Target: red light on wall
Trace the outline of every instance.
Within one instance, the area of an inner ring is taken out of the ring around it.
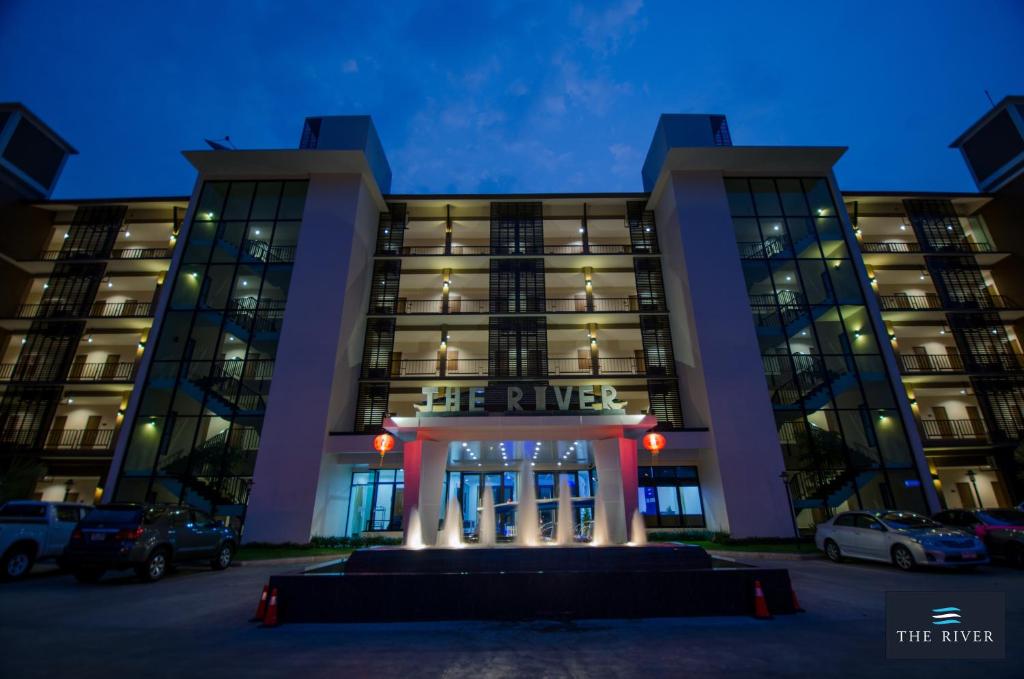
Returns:
[[[666,446],[666,439],[662,434],[654,432],[646,434],[643,438],[643,444],[645,449],[655,455],[659,453]]]
[[[391,434],[387,433],[383,433],[376,436],[373,440],[373,448],[383,457],[388,452],[394,448],[395,440]]]

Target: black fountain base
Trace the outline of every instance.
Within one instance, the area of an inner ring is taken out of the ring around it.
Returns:
[[[511,547],[413,550],[385,546],[355,551],[344,564],[301,574],[272,576],[270,586],[277,589],[279,621],[283,623],[375,622],[457,620],[674,617],[714,615],[751,615],[754,610],[754,581],[760,580],[771,613],[794,613],[789,576],[787,570],[737,567],[714,568],[708,554],[698,546],[669,543],[644,546]]]

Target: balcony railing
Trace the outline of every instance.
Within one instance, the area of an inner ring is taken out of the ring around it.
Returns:
[[[1018,371],[1024,369],[1024,356],[1012,353],[976,353],[963,356],[956,354],[898,354],[902,373],[953,372],[989,372]]]
[[[881,253],[898,254],[911,253],[934,252],[981,253],[987,253],[995,251],[990,243],[977,243],[965,240],[924,250],[919,242],[860,242],[860,248],[863,253]]]
[[[46,434],[41,448],[48,450],[109,450],[112,446],[114,439],[114,429],[61,429],[53,430]],[[35,446],[39,432],[30,428],[12,428],[0,432],[0,445],[25,448]]]
[[[73,365],[63,381],[70,382],[130,382],[134,379],[135,367],[135,362],[100,362],[77,364]],[[52,366],[40,364],[24,364],[6,363],[0,365],[0,381],[33,382],[62,382],[61,378],[54,374]]]
[[[171,255],[171,249],[166,247],[140,247],[127,247],[114,249],[107,255],[89,250],[49,250],[42,252],[40,258],[45,261],[93,259],[129,260],[146,259],[169,259]]]
[[[928,440],[959,440],[982,441],[987,440],[987,428],[983,420],[979,419],[935,419],[921,421],[923,435]]]
[[[491,299],[461,299],[449,299],[446,312],[443,299],[412,300],[408,299],[399,299],[396,308],[398,314],[490,314]],[[639,302],[634,296],[624,298],[594,298],[591,305],[585,298],[557,298],[545,300],[545,313],[630,312],[639,312]],[[390,306],[376,307],[371,306],[370,313],[387,314],[390,310]]]
[[[109,303],[98,302],[93,304],[86,314],[82,314],[80,306],[63,302],[53,302],[29,304],[22,304],[17,309],[15,317],[25,319],[82,317],[93,318],[142,318],[152,316],[152,305],[148,302],[129,301],[131,302]]]
[[[595,375],[600,376],[637,376],[647,374],[644,359],[635,357],[599,357],[597,361],[597,371],[589,358],[548,358],[546,376],[550,377]],[[391,377],[420,377],[441,376],[439,359],[403,359],[393,363]],[[463,377],[489,377],[489,359],[477,359],[449,358],[445,365],[445,375]]]
[[[882,311],[954,310],[977,309],[1015,309],[1020,307],[1014,300],[1002,295],[989,295],[981,294],[973,296],[963,296],[945,305],[936,293],[926,295],[881,295],[879,298]]]
[[[413,245],[401,247],[396,254],[403,256],[426,256],[451,255],[460,256],[505,255],[525,254],[534,255],[613,254],[632,254],[633,250],[631,244],[590,244],[586,246],[579,243],[569,244],[545,244],[534,252],[517,252],[516,248],[494,247],[487,245],[452,245],[449,250],[443,245]],[[377,252],[378,255],[385,256],[395,254],[388,252]]]

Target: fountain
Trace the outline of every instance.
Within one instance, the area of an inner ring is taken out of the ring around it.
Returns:
[[[592,536],[590,544],[595,547],[606,546],[610,544],[608,525],[603,494],[599,486],[598,491],[594,499],[594,504],[592,524]]]
[[[557,544],[562,546],[574,544],[575,532],[575,521],[572,500],[571,490],[567,475],[562,475],[559,492],[556,529],[557,531]]]
[[[524,457],[521,469],[519,484],[519,495],[516,532],[516,544],[529,547],[539,545],[539,516],[537,508],[537,503],[533,469],[529,461]]]
[[[483,496],[478,524],[478,546],[483,547],[494,547],[496,540],[496,530],[495,509],[493,493],[489,487],[484,486],[483,491]]]
[[[635,509],[633,515],[631,525],[630,545],[635,546],[643,546],[647,544],[646,526],[639,509]]]
[[[413,507],[410,512],[405,538],[405,548],[419,550],[425,547],[423,541],[421,523],[419,513],[417,507]]]
[[[434,544],[424,545],[424,529],[432,535],[436,526],[425,526],[416,502],[410,501],[404,545],[357,548],[348,558],[296,573],[272,575],[268,585],[278,591],[279,622],[362,622],[563,618],[632,618],[692,615],[751,615],[755,582],[759,582],[772,614],[795,612],[788,571],[744,566],[713,567],[711,557],[698,545],[671,542],[647,543],[643,516],[626,503],[621,484],[599,482],[594,495],[591,549],[575,547],[575,511],[568,477],[560,474],[554,543],[542,540],[534,473],[529,456],[524,455],[518,481],[517,526],[515,544],[497,544],[494,491],[484,483],[477,524],[477,544],[472,548],[463,548],[463,512],[457,497],[448,498],[445,520]],[[617,449],[597,462],[610,474],[620,474]],[[430,477],[433,489],[432,502],[441,504],[443,474]],[[435,522],[437,505],[429,505]],[[522,452],[522,442],[515,442],[517,454]],[[630,542],[622,545],[628,527]],[[406,484],[415,476],[406,471]]]
[[[458,548],[463,546],[462,510],[459,502],[457,496],[452,495],[449,500],[447,507],[443,528],[438,539],[438,546],[454,548]]]

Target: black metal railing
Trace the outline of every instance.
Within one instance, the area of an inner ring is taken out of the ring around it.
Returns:
[[[603,244],[593,243],[586,245],[579,243],[566,243],[562,244],[550,243],[542,246],[531,252],[517,252],[512,249],[487,245],[452,245],[448,248],[444,245],[412,245],[404,246],[397,251],[400,256],[433,256],[444,255],[465,256],[525,254],[534,256],[539,255],[616,254],[632,254],[632,247],[629,243],[617,244]],[[389,252],[377,252],[380,256],[394,255]]]
[[[90,363],[74,364],[63,381],[70,382],[130,382],[134,379],[135,367],[135,362],[100,362]],[[52,366],[41,364],[26,364],[6,363],[0,365],[0,381],[35,382],[58,382],[62,381],[59,377],[53,374]]]
[[[258,300],[255,296],[229,300],[226,316],[229,320],[239,325],[257,332],[279,330],[283,321],[286,302],[278,300]]]
[[[987,440],[987,428],[983,419],[930,419],[921,421],[922,433],[927,440],[963,440],[980,441]]]
[[[882,242],[868,241],[859,243],[860,250],[864,253],[880,253],[897,254],[931,252],[985,253],[994,252],[994,247],[989,243],[977,243],[966,240],[928,249],[922,248],[919,242],[888,241]]]
[[[547,357],[547,377],[596,375],[601,376],[637,376],[646,374],[645,360],[637,357],[599,357],[595,364],[589,357],[581,358],[555,358]],[[441,376],[441,363],[439,359],[402,359],[392,364],[391,378]],[[478,359],[448,358],[444,366],[446,376],[470,377],[489,377],[489,360],[484,358]]]
[[[449,299],[446,307],[443,299],[430,299],[420,300],[400,298],[395,306],[397,314],[490,314],[491,299],[471,298]],[[589,301],[583,296],[573,298],[550,298],[545,300],[545,313],[583,313],[594,312],[607,313],[640,311],[637,297],[615,298],[600,298],[596,297]],[[375,307],[371,306],[370,313],[390,313],[390,305]]]
[[[171,257],[172,250],[167,247],[150,247],[139,246],[135,247],[125,247],[112,249],[108,255],[90,250],[51,250],[43,251],[40,255],[40,259],[44,261],[91,259],[133,260],[144,259],[167,259]]]
[[[25,319],[82,317],[93,318],[139,318],[152,316],[152,304],[148,302],[129,301],[115,303],[95,302],[83,315],[81,306],[64,302],[51,302],[19,305],[15,317]]]
[[[108,450],[112,447],[114,440],[114,429],[54,429],[45,434],[40,448],[48,450],[82,450],[86,449],[97,450]],[[27,448],[36,447],[40,432],[32,428],[11,428],[0,431],[0,445],[14,447]]]
[[[959,355],[953,354],[898,354],[901,372],[906,373],[939,372],[962,372],[964,368],[963,363]]]
[[[916,295],[879,295],[880,304],[883,311],[953,310],[980,309],[988,310],[995,309],[1016,309],[1020,306],[1012,299],[1003,295],[980,294],[969,296],[962,296],[944,304],[938,294]]]

